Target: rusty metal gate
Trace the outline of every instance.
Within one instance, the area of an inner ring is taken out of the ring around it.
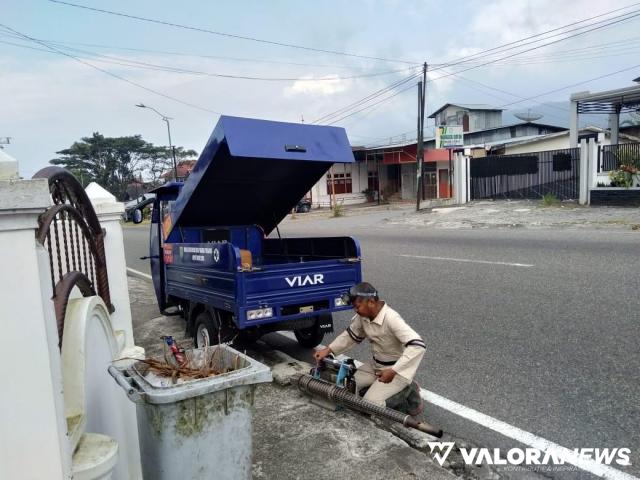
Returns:
[[[70,295],[76,287],[84,297],[97,295],[102,298],[110,312],[114,311],[110,296],[104,246],[104,234],[90,200],[78,180],[68,171],[60,167],[52,166],[39,170],[32,178],[44,178],[48,180],[50,194],[54,205],[47,209],[39,218],[39,226],[36,236],[37,240],[48,252],[51,281],[60,348],[64,329],[64,320]]]

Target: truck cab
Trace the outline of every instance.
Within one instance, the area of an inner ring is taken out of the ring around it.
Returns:
[[[293,331],[299,343],[306,347],[316,346],[333,327],[332,313],[351,308],[343,297],[351,286],[361,281],[361,251],[357,240],[349,236],[301,238],[281,238],[277,226],[334,163],[352,163],[354,159],[345,132],[342,128],[288,123],[222,116],[186,182],[170,182],[157,189],[152,211],[150,242],[151,271],[159,307],[162,312],[182,314],[197,347],[240,339],[253,340],[268,332],[279,330]]]

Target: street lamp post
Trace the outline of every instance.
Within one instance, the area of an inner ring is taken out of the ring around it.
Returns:
[[[167,126],[168,135],[169,143],[169,147],[172,153],[174,177],[174,181],[177,181],[177,165],[175,153],[175,149],[172,145],[171,135],[170,128],[170,123],[169,121],[171,118],[164,115],[152,107],[140,103],[135,105],[136,107],[149,109],[153,111],[160,116]]]

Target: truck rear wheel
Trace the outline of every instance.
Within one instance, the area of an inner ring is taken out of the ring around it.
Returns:
[[[315,323],[311,327],[295,330],[294,329],[294,334],[300,346],[307,348],[314,348],[322,342],[324,336],[324,332],[320,328],[320,318],[316,318]]]

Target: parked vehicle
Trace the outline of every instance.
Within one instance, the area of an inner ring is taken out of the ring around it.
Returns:
[[[351,308],[342,297],[351,286],[361,281],[361,256],[359,243],[353,237],[298,238],[269,237],[300,199],[329,169],[334,162],[350,163],[354,161],[344,128],[286,123],[222,116],[189,177],[185,182],[170,182],[155,190],[150,237],[150,258],[153,281],[160,311],[182,315],[197,347],[236,339],[253,340],[270,331],[285,330],[293,331],[299,343],[308,348],[320,343],[325,333],[333,330],[332,312]]]
[[[140,215],[143,209],[149,205],[153,204],[155,198],[155,194],[148,193],[141,196],[134,200],[125,203],[125,211],[123,217],[125,222],[133,220],[133,216],[136,210],[140,210]]]
[[[312,205],[311,200],[307,198],[302,198],[297,204],[295,210],[296,213],[306,213],[310,211]]]

